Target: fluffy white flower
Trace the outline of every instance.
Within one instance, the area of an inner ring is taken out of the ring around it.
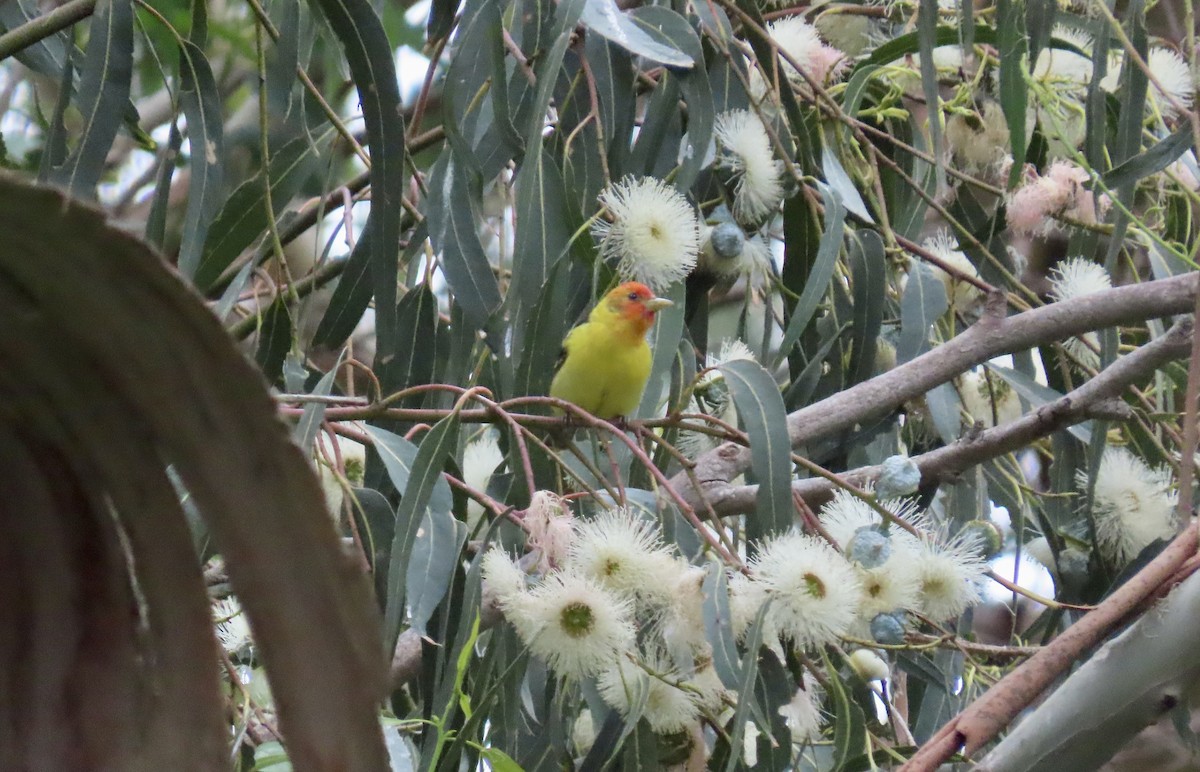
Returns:
[[[598,673],[609,667],[633,646],[634,634],[631,603],[605,588],[592,579],[568,572],[555,572],[530,591],[521,593],[501,602],[502,610],[532,654],[542,660],[560,677],[584,677]]]
[[[997,170],[1010,151],[1010,134],[1003,111],[998,102],[988,101],[977,116],[967,116],[956,112],[947,120],[945,131],[946,139],[955,156],[968,170],[977,171]]]
[[[919,610],[934,620],[940,621],[955,617],[982,599],[979,586],[987,566],[980,556],[974,539],[954,538],[947,541],[922,540],[920,548],[914,558],[914,564],[920,583]]]
[[[591,711],[585,708],[579,714],[572,726],[572,741],[577,755],[584,756],[589,752],[595,741],[597,732]]]
[[[636,279],[659,291],[688,275],[695,265],[699,246],[699,227],[694,208],[678,190],[658,179],[628,177],[602,190],[599,200],[612,217],[612,222],[600,218],[592,227],[593,234],[601,243],[604,258],[619,260],[617,269],[622,277]]]
[[[1023,415],[1019,396],[1007,381],[997,376],[987,377],[982,373],[972,370],[961,375],[957,381],[962,406],[973,422],[979,422],[986,428],[1009,423],[1016,420]]]
[[[807,91],[807,82],[801,74],[801,70],[818,83],[828,83],[838,78],[847,64],[845,53],[836,48],[825,44],[816,29],[799,15],[784,17],[767,24],[767,31],[781,52],[780,61],[784,77],[795,88]],[[767,94],[770,80],[760,69],[758,65],[752,65],[750,75],[751,96],[757,102],[761,102]],[[798,66],[799,70],[787,61],[788,57]],[[763,67],[770,67],[770,63],[763,63]]]
[[[628,715],[632,707],[638,703],[642,694],[646,694],[643,716],[655,732],[666,734],[682,731],[698,719],[700,710],[696,694],[675,686],[682,679],[663,655],[655,650],[645,656],[645,666],[623,656],[610,668],[600,675],[598,682],[600,694],[607,703],[623,715]]]
[[[1174,117],[1178,112],[1171,100],[1178,102],[1186,109],[1190,109],[1195,89],[1195,85],[1189,67],[1182,57],[1174,51],[1166,48],[1156,47],[1149,51],[1146,61],[1149,71],[1163,88],[1151,82],[1150,93],[1162,115],[1167,118]]]
[[[843,489],[837,489],[832,499],[822,507],[818,517],[824,529],[843,551],[860,528],[883,524],[883,517],[867,503]],[[890,499],[880,502],[882,506],[898,518],[920,529],[927,529],[927,521],[918,511],[916,505],[906,499]],[[904,529],[893,525],[887,530],[894,549],[914,549],[919,539]]]
[[[785,718],[793,744],[802,745],[819,739],[822,720],[821,705],[823,698],[823,689],[814,676],[806,670],[803,677],[803,687],[797,690],[792,700],[778,709],[778,713]]]
[[[974,265],[958,247],[957,243],[947,231],[941,229],[932,237],[924,241],[922,246],[951,267],[958,270],[960,274],[978,279],[980,275]],[[944,284],[951,310],[960,313],[972,307],[981,298],[981,290],[970,282],[931,263],[930,267],[934,273]]]
[[[566,564],[569,569],[596,580],[607,588],[624,596],[659,603],[669,602],[671,589],[677,580],[679,567],[671,551],[662,541],[657,527],[626,508],[615,508],[601,513],[590,520],[576,520],[574,537],[567,555]]]
[[[668,603],[661,611],[658,620],[659,631],[668,650],[678,658],[683,653],[703,652],[709,649],[703,617],[703,584],[706,573],[703,568],[690,565],[682,559],[675,559],[674,578],[668,585],[667,594]]]
[[[754,580],[742,573],[735,573],[730,577],[728,585],[731,629],[739,640],[743,639],[754,621],[767,596],[766,587],[760,582]]]
[[[832,642],[845,633],[854,622],[860,609],[862,587],[855,568],[839,553],[823,541],[804,534],[793,533],[773,538],[763,545],[751,566],[757,582],[761,583],[771,604],[767,612],[771,630],[798,646],[818,646]]]
[[[224,599],[218,600],[212,604],[212,612],[215,630],[218,641],[224,650],[231,656],[236,656],[244,652],[252,643],[251,632],[247,618],[243,612],[239,602],[235,597],[231,596]]]
[[[793,60],[801,69],[813,75],[811,68],[823,44],[817,29],[799,15],[781,18],[768,24],[767,31],[782,53]],[[781,60],[786,76],[795,85],[802,85],[804,80],[797,70],[781,56]]]
[[[345,494],[341,478],[352,485],[361,485],[364,477],[366,452],[365,446],[358,442],[336,435],[336,449],[332,447],[329,437],[326,433],[320,433],[317,439],[317,470],[328,509],[335,521],[340,520]],[[339,456],[343,472],[336,471],[333,467],[338,461]]]
[[[1093,512],[1096,528],[1097,546],[1108,559],[1122,565],[1130,561],[1143,549],[1157,539],[1168,539],[1175,535],[1177,525],[1175,514],[1177,495],[1172,489],[1172,479],[1169,470],[1151,468],[1141,459],[1123,448],[1109,447],[1104,450],[1094,491]],[[1085,491],[1088,481],[1085,469],[1077,472],[1077,485]]]
[[[1052,295],[1056,301],[1077,298],[1107,290],[1112,288],[1111,279],[1104,267],[1083,257],[1073,257],[1059,263],[1052,271]]]
[[[463,473],[463,482],[470,488],[485,493],[491,478],[497,467],[504,462],[504,457],[500,450],[495,432],[489,430],[467,444],[464,450],[462,469]],[[481,519],[485,508],[473,499],[469,499],[467,506],[467,524],[473,531]]]
[[[735,181],[733,214],[740,221],[756,222],[777,209],[783,199],[784,191],[782,180],[784,166],[775,156],[769,137],[760,118],[749,110],[740,109],[721,113],[715,120],[714,133],[719,150],[718,163],[733,172]]]
[[[528,534],[528,542],[542,553],[540,563],[543,569],[560,565],[566,559],[574,537],[574,517],[559,496],[549,491],[538,491],[533,494],[524,518]]]
[[[1090,36],[1077,30],[1063,26],[1056,26],[1052,33],[1054,37],[1066,41],[1084,52],[1085,56],[1066,49],[1047,46],[1042,49],[1031,72],[1032,77],[1047,84],[1076,91],[1086,88],[1091,79],[1093,69],[1090,57],[1093,42]]]
[[[489,591],[502,603],[516,598],[526,590],[527,574],[508,554],[498,547],[493,547],[484,555],[481,565],[482,578],[487,583]]]
[[[1051,294],[1055,301],[1060,301],[1085,296],[1112,288],[1111,279],[1104,267],[1083,257],[1073,257],[1061,262],[1053,270],[1051,276],[1052,289]],[[1083,336],[1071,338],[1064,342],[1064,347],[1073,358],[1091,368],[1099,365],[1099,338],[1096,332],[1087,332]]]
[[[857,568],[862,586],[862,596],[859,616],[868,622],[878,614],[915,608],[921,589],[921,577],[916,568],[912,553],[903,547],[894,551],[891,557],[877,568]]]

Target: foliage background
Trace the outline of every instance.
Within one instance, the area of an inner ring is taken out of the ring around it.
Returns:
[[[1001,108],[1011,154],[1044,171],[1055,142],[1052,121],[1025,116],[1049,98],[1030,73],[1041,49],[1074,50],[1056,22],[1092,34],[1094,64],[1125,47],[1146,56],[1151,32],[1194,54],[1191,5],[1061,7],[1045,0],[946,9],[933,2],[762,8],[752,2],[672,2],[618,7],[612,0],[434,3],[73,1],[52,9],[27,0],[0,4],[0,161],[22,179],[48,183],[93,202],[115,227],[139,235],[175,266],[276,392],[294,439],[330,477],[347,478],[333,433],[371,445],[362,477],[351,474],[341,534],[352,540],[382,618],[381,633],[348,611],[327,647],[381,644],[396,653],[389,698],[382,703],[396,767],[553,766],[618,761],[631,769],[685,761],[643,722],[599,721],[593,755],[576,754],[570,728],[585,701],[561,687],[497,618],[478,581],[481,538],[522,544],[519,516],[537,488],[560,488],[570,469],[581,488],[614,490],[653,512],[687,556],[701,545],[689,520],[705,516],[706,504],[741,548],[818,508],[830,492],[822,470],[863,486],[887,456],[924,453],[922,498],[949,529],[1007,510],[1010,554],[1039,533],[1058,555],[1067,546],[1092,559],[1054,587],[1066,604],[1095,604],[1123,577],[1090,549],[1089,507],[1079,505],[1076,470],[1090,489],[1109,439],[1152,463],[1174,468],[1188,493],[1195,427],[1182,420],[1186,342],[1167,340],[1131,372],[1110,373],[1110,392],[1075,401],[1073,413],[1059,397],[1086,384],[1055,343],[1099,328],[1100,370],[1167,335],[1164,317],[1192,309],[1195,194],[1161,172],[1193,146],[1195,116],[1145,119],[1144,105],[1152,88],[1129,54],[1113,93],[1099,88],[1099,66],[1070,122],[1082,129],[1071,155],[1115,204],[1099,224],[1063,223],[1052,238],[1021,239],[1006,225],[1005,194],[1022,182],[1023,165],[968,173],[948,149],[948,124],[956,114],[982,119],[987,101]],[[587,229],[608,183],[636,174],[664,178],[717,219],[730,181],[713,167],[709,150],[716,116],[751,104],[744,51],[764,72],[784,72],[765,27],[793,11],[861,31],[861,46],[839,82],[771,85],[777,157],[785,161],[788,197],[763,228],[774,250],[770,277],[719,287],[710,265],[668,291],[678,305],[653,330],[653,375],[633,435],[644,456],[587,442],[581,460],[540,443],[550,419],[545,393],[562,336],[614,278]],[[1004,621],[987,633],[996,649],[974,648],[980,620],[889,654],[905,700],[911,739],[876,720],[875,699],[834,650],[823,663],[781,662],[753,647],[735,648],[741,702],[711,723],[708,763],[746,766],[742,745],[747,720],[759,730],[759,765],[861,769],[902,759],[1078,614],[1067,607],[1043,612],[1031,626]],[[678,438],[679,418],[698,369],[723,338],[739,336],[764,366],[734,369],[742,433],[713,431],[750,451],[708,453],[690,472],[649,431]],[[228,577],[247,606],[261,651],[227,664],[253,683],[264,663],[273,679],[285,734],[322,695],[305,694],[303,674],[269,643],[268,601],[239,572],[209,507],[189,514],[190,537],[202,560],[230,558]],[[952,378],[1003,353],[1013,359],[989,370],[1039,418],[1020,431],[975,435]],[[227,690],[221,711],[234,730],[235,765],[265,768],[278,761],[271,699],[254,691]],[[962,311],[920,265],[924,237],[947,228],[980,277],[1001,294]],[[1047,300],[1048,270],[1063,255],[1080,255],[1106,266],[1126,293],[1072,306],[1073,315],[1038,310]],[[794,692],[803,665],[827,678],[829,726],[823,741],[794,754],[780,721],[771,719]],[[482,424],[496,424],[506,462],[481,491],[464,480],[464,449]],[[937,71],[934,48],[959,42],[990,63],[973,74]],[[322,769],[349,741],[295,742],[292,761]],[[242,441],[198,443],[194,453],[238,456]],[[26,193],[16,213],[39,219],[54,205]],[[892,369],[879,352],[901,347],[900,363],[932,348],[916,367]],[[41,248],[48,272],[63,255],[48,227]],[[484,527],[468,529],[470,500],[486,504]],[[269,542],[285,525],[238,537]],[[182,412],[193,405],[186,390],[173,394]],[[170,455],[141,460],[161,473]],[[215,593],[229,590],[210,562]],[[226,378],[226,365],[210,365],[209,379]]]

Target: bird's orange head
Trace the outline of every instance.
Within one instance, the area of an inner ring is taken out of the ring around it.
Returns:
[[[653,323],[657,311],[672,306],[672,301],[664,298],[656,297],[651,289],[642,283],[631,281],[622,284],[610,291],[601,305],[610,313],[626,323],[632,331],[643,336]]]

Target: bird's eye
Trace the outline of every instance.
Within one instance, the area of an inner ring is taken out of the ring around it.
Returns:
[[[630,292],[627,297],[631,301],[637,301],[640,297],[637,292]]]

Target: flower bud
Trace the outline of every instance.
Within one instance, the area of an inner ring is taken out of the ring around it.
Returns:
[[[879,681],[886,680],[890,675],[890,669],[886,661],[871,649],[861,648],[852,652],[848,659],[849,664],[854,671],[866,681]]]
[[[881,499],[895,498],[915,492],[919,486],[922,476],[920,470],[912,459],[904,455],[893,455],[884,460],[881,473],[876,483],[875,490],[877,497]]]
[[[892,613],[882,613],[875,616],[870,623],[870,630],[872,637],[876,642],[887,645],[899,645],[904,643],[905,637],[905,621],[903,612],[894,612]]]
[[[867,569],[879,567],[888,560],[892,552],[891,541],[888,535],[880,532],[877,526],[865,526],[856,530],[846,547],[846,557]]]

